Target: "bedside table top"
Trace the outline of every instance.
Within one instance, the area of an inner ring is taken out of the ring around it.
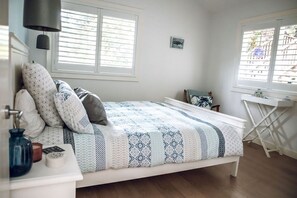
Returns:
[[[241,99],[250,102],[257,103],[266,105],[270,106],[285,107],[289,107],[293,106],[294,102],[295,101],[282,99],[269,97],[267,98],[262,98],[251,95],[245,94],[244,93],[241,97]]]
[[[65,150],[65,163],[62,167],[56,168],[50,168],[45,165],[45,159],[46,157],[44,153],[41,161],[32,164],[32,167],[28,174],[18,177],[10,178],[10,189],[12,190],[24,188],[34,187],[53,184],[69,182],[74,181],[82,180],[83,178],[82,174],[76,160],[74,153],[70,144],[64,144],[60,145],[57,145]]]

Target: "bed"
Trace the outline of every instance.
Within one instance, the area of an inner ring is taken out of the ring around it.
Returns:
[[[108,122],[107,126],[92,124],[94,130],[94,134],[80,134],[73,132],[67,128],[46,127],[41,135],[33,139],[34,142],[40,142],[46,145],[61,144],[71,144],[74,150],[84,178],[82,181],[77,182],[77,188],[140,178],[199,168],[229,163],[231,167],[231,175],[236,177],[239,163],[239,159],[243,154],[242,136],[245,124],[245,120],[201,108],[170,98],[166,98],[161,102],[142,101],[108,102],[104,103],[108,118]],[[22,64],[28,61],[28,49],[13,35],[11,35],[11,61],[13,80],[13,92],[15,93],[20,89],[22,82],[21,74]]]

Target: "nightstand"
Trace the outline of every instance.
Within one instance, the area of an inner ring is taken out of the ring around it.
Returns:
[[[76,160],[74,153],[70,144],[65,144],[63,145],[57,145],[62,148],[63,148],[66,156],[65,163],[62,167],[58,168],[48,168],[45,164],[45,153],[42,157],[42,160],[36,163],[33,163],[32,168],[29,173],[23,176],[19,177],[11,178],[10,181],[11,198],[54,198],[52,197],[61,198],[75,198],[76,190],[76,181],[84,179],[81,172]]]

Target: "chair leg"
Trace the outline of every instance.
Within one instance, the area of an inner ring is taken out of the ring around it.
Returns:
[[[191,103],[188,101],[188,97],[187,94],[188,94],[186,89],[184,89],[184,101],[187,103]]]
[[[215,111],[220,112],[220,105],[213,105],[211,108],[211,110],[214,110],[215,108]]]

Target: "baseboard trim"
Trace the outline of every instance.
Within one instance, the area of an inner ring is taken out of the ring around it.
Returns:
[[[283,154],[292,158],[297,159],[297,151],[295,151],[285,148],[281,147],[281,150]],[[275,145],[273,143],[266,141],[264,141],[264,142],[269,149],[271,149],[275,148]],[[254,140],[253,142],[259,145],[261,145],[260,140],[258,139]]]

